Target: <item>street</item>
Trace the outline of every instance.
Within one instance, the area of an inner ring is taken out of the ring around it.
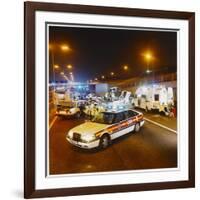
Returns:
[[[172,168],[177,167],[177,120],[177,95],[179,90],[177,90],[177,33],[174,31],[161,31],[133,29],[127,30],[104,27],[95,28],[91,27],[50,26],[49,29],[48,52],[49,51],[47,64],[48,70],[48,115],[47,120],[49,124],[47,133],[48,135],[48,165],[50,174],[63,174],[93,172],[100,172],[124,170],[155,169],[162,168]],[[81,141],[84,146],[91,145],[95,146],[99,145],[95,140],[97,136],[101,138],[101,147],[108,147],[104,149],[93,149],[87,150],[76,147],[69,143],[66,139],[66,135],[72,127],[76,129],[70,136],[72,140]],[[88,116],[93,116],[97,117],[96,125],[87,123],[84,127],[75,128],[76,126],[81,124],[85,121],[84,117],[79,118],[83,111]],[[131,132],[114,140],[109,146],[109,138],[105,135],[108,131],[116,137],[124,134],[134,129],[139,130],[137,133]],[[65,119],[55,115],[61,115],[76,116],[76,119]],[[110,116],[100,116],[105,114],[99,113],[103,110],[108,112]],[[104,124],[108,124],[111,126],[105,128]],[[139,127],[143,124],[143,119],[145,123],[143,127]],[[133,108],[137,111],[127,110]],[[84,132],[84,136],[80,135]],[[80,133],[76,130],[79,129]]]
[[[90,150],[85,150],[71,145],[65,138],[68,130],[85,121],[81,119],[76,120],[72,119],[64,119],[57,117],[52,117],[50,114],[51,123],[49,134],[49,148],[50,174],[65,174],[74,173],[95,172],[99,172],[123,170],[149,169],[162,168],[171,168],[177,166],[177,134],[156,125],[147,121],[138,133],[130,133],[113,141],[111,145],[107,149],[103,150],[94,149]]]

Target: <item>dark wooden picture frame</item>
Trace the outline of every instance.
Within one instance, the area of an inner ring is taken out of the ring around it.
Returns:
[[[195,80],[195,14],[191,12],[178,12],[172,11],[150,10],[138,9],[120,8],[79,5],[33,2],[25,2],[24,7],[24,29],[25,37],[24,42],[25,48],[24,53],[25,65],[24,63],[25,77],[24,84],[25,86],[24,91],[25,95],[24,104],[24,154],[25,158],[24,167],[24,197],[29,198],[63,196],[93,194],[120,192],[124,192],[165,189],[195,187]],[[189,80],[189,122],[188,120],[189,128],[189,177],[189,181],[179,181],[155,183],[131,184],[118,185],[100,186],[84,187],[74,188],[54,189],[36,190],[35,185],[35,146],[36,142],[35,133],[35,83],[36,79],[35,74],[35,12],[38,11],[65,12],[78,13],[100,14],[120,16],[134,16],[152,18],[181,19],[188,20],[189,24],[189,72],[188,76]]]

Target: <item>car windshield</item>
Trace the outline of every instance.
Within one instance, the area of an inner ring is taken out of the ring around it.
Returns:
[[[60,94],[65,94],[65,90],[56,90],[55,93]]]
[[[106,124],[112,124],[114,119],[114,114],[113,113],[109,113],[103,112],[101,113],[100,113],[92,118],[92,122],[94,122]]]

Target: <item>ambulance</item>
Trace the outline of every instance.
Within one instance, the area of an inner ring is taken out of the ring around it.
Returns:
[[[133,99],[133,103],[136,108],[140,108],[146,110],[146,111],[157,110],[160,112],[162,112],[166,115],[169,115],[170,110],[173,105],[174,107],[174,101],[173,88],[171,87],[166,87],[162,85],[158,85],[154,84],[156,85],[148,85],[139,87],[136,91]]]

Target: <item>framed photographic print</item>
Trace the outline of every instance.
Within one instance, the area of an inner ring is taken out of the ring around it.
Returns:
[[[33,2],[25,2],[25,137],[24,194],[25,198],[61,196],[149,190],[194,187],[195,183],[195,49],[195,14],[191,12],[183,12],[121,8]]]

